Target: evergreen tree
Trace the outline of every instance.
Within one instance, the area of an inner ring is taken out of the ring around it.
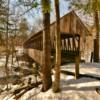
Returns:
[[[94,19],[94,23],[96,30],[96,37],[94,45],[94,52],[95,50],[94,55],[94,60],[95,62],[99,62],[100,52],[99,47],[100,43],[99,45],[100,39],[99,41],[100,35],[100,23],[99,19],[100,7],[100,0],[84,0],[86,1],[79,0],[81,1],[77,0],[72,0],[72,2],[71,2],[73,6],[74,6],[80,10],[81,8],[82,12],[83,10],[85,14],[89,14],[93,15]]]

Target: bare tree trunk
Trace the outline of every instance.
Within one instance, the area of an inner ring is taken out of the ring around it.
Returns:
[[[6,31],[6,58],[5,69],[6,75],[10,74],[8,72],[8,68],[7,64],[8,66],[9,53],[9,39],[8,41],[9,33],[8,23],[9,19],[9,8],[10,0],[8,0],[8,7],[7,11],[8,9],[7,14],[7,18]]]
[[[51,65],[50,58],[51,54],[50,43],[50,12],[46,11],[47,12],[43,12],[43,22],[44,26],[43,39],[43,58],[42,73],[43,73],[42,80],[43,84],[42,91],[46,91],[50,88],[52,84],[51,73]],[[47,4],[49,6],[50,1],[48,0],[43,0],[42,2],[45,4]],[[42,6],[43,10],[47,8],[43,8],[44,7],[46,6],[44,5],[42,5]]]
[[[5,70],[6,76],[10,75],[9,74],[9,72],[8,63],[9,57],[8,48],[6,51],[6,57]]]
[[[56,32],[55,36],[56,40],[56,56],[55,69],[55,80],[53,86],[53,90],[54,92],[58,92],[60,89],[60,72],[61,58],[61,43],[60,30],[60,17],[59,4],[59,0],[55,0],[55,5],[56,19],[57,22],[56,27]]]
[[[14,59],[14,44],[13,37],[10,38],[12,38],[11,41],[11,45],[12,45],[11,49],[12,53],[11,51],[12,56],[11,65],[12,67],[14,63],[13,57]]]
[[[9,8],[10,0],[8,0],[8,7],[7,11],[8,9],[7,14],[7,18],[6,31],[6,56],[5,69],[6,76],[10,75],[9,74],[8,62],[9,58],[9,39],[8,41],[9,35],[9,30],[8,26],[9,18]],[[7,85],[7,90],[8,88],[8,83]]]

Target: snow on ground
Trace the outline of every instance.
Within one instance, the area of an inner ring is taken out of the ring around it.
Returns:
[[[35,88],[29,91],[22,96],[19,100],[100,100],[100,95],[97,94],[95,90],[95,87],[100,87],[100,80],[98,80],[91,78],[87,77],[83,77],[79,79],[75,80],[76,79],[72,76],[67,75],[63,74],[61,74],[61,82],[60,84],[61,88],[61,92],[59,93],[54,93],[53,94],[52,89],[51,89],[46,92],[40,92],[41,86],[41,85],[37,88]],[[95,76],[100,77],[100,63],[83,63],[81,64],[80,65],[80,73],[84,74],[83,73]],[[0,100],[14,100],[10,93],[9,93],[5,95],[5,93],[2,93],[1,96]],[[61,68],[65,70],[74,71],[75,69],[74,64],[67,64],[61,67]]]

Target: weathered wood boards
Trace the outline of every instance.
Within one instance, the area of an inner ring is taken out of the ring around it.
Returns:
[[[75,61],[76,65],[76,70],[75,68],[76,74],[75,76],[77,77],[79,73],[79,69],[80,55],[80,51],[83,44],[83,40],[85,39],[88,34],[89,36],[89,32],[88,30],[77,15],[76,14],[74,11],[72,11],[65,15],[66,16],[61,17],[60,21],[61,37],[61,47],[62,59],[63,57],[67,58],[72,59]],[[28,49],[27,52],[31,58],[35,60],[34,61],[41,65],[42,65],[42,61],[43,51],[42,53],[43,45],[43,34],[44,30],[40,30],[40,31],[31,36],[24,44],[24,48]],[[53,22],[50,26],[50,33],[51,49],[51,55],[53,55],[54,57],[55,49],[55,38],[56,26],[56,22]],[[81,42],[81,47],[80,45]]]
[[[74,34],[72,35],[77,34],[79,34],[81,37],[81,41],[85,40],[83,39],[86,38],[87,35],[91,35],[90,34],[88,30],[77,15],[76,14],[74,11],[73,11],[69,12],[69,13],[62,17],[61,17],[60,21],[60,25],[61,33],[64,34]],[[27,48],[32,47],[30,48],[34,47],[32,48],[37,49],[37,45],[38,47],[40,44],[41,49],[42,47],[42,43],[43,39],[42,41],[43,37],[42,39],[43,31],[43,29],[41,30],[40,31],[36,33],[32,33],[34,34],[28,39],[24,42],[24,47]],[[50,33],[51,45],[54,40],[55,42],[55,34],[56,26],[56,22],[53,22],[50,26]],[[39,49],[41,50],[39,47],[38,48]]]

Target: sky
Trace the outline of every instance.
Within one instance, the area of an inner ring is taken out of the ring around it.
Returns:
[[[37,7],[41,9],[35,9],[37,8],[32,9],[33,10],[29,12],[31,13],[27,13],[21,17],[28,19],[27,20],[28,22],[30,27],[31,27],[36,24],[36,22],[39,18],[42,19],[42,11],[40,5],[39,7]],[[69,4],[70,3],[65,0],[59,0],[60,2],[60,16],[62,16],[66,14],[69,10],[68,11]],[[51,15],[50,19],[51,17],[51,22],[55,21],[55,17],[54,4],[54,0],[51,0]],[[15,10],[15,13],[19,13],[20,15],[20,13],[25,12],[25,8],[21,7],[21,8]],[[16,8],[14,5],[17,0],[11,0],[11,4],[13,5],[13,9]],[[42,0],[38,0],[39,2]],[[17,11],[16,12],[16,10],[17,10]],[[21,12],[21,11],[22,11],[23,12]]]
[[[34,9],[33,12],[33,16],[27,15],[26,16],[27,19],[30,24],[35,24],[36,23],[35,20],[36,19],[42,18],[42,13],[41,9],[38,10]],[[66,14],[67,12],[68,14],[68,10],[69,2],[67,2],[64,0],[60,0],[60,16],[62,16]],[[51,15],[51,22],[55,20],[55,16],[54,5],[54,0],[50,0],[52,1],[51,6],[52,9],[50,10],[52,10]]]

